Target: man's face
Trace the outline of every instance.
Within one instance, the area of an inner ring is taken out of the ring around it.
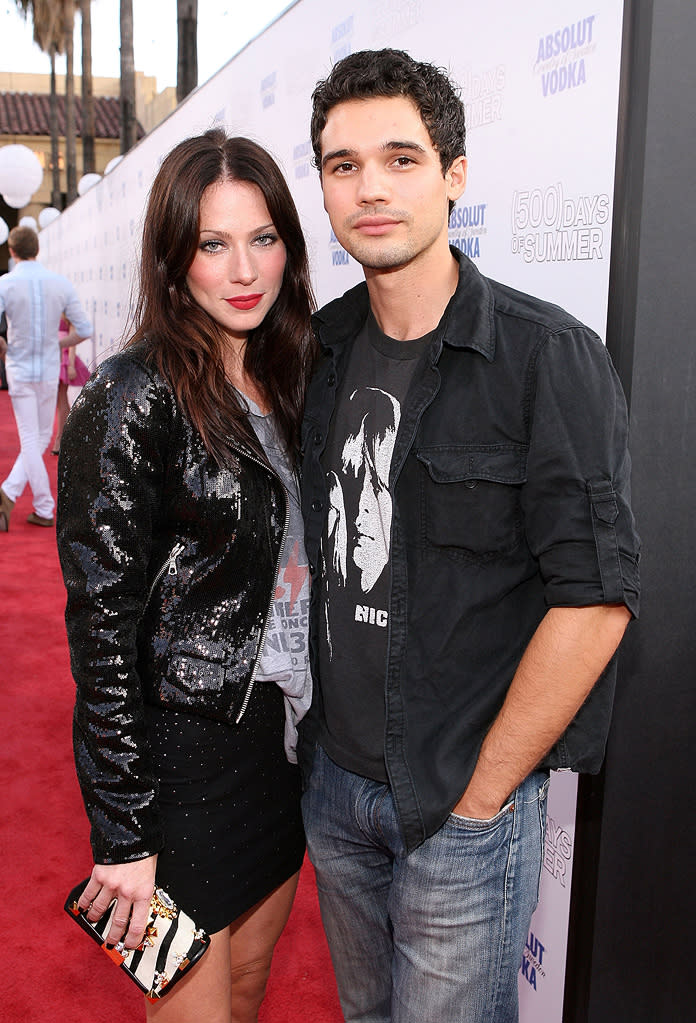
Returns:
[[[415,105],[405,97],[378,97],[343,102],[330,110],[321,140],[324,205],[336,236],[345,249],[367,269],[394,269],[423,258],[447,244],[448,200],[458,198],[464,189],[466,160],[458,157],[443,177],[439,158]]]

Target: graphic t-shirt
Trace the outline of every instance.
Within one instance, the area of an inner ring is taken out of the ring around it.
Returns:
[[[382,334],[371,312],[356,339],[331,425],[324,462],[327,473],[329,510],[323,541],[322,612],[319,657],[324,713],[319,740],[331,758],[344,768],[379,781],[388,781],[384,761],[385,681],[389,612],[392,497],[389,487],[389,475],[402,406],[418,361],[432,335],[413,341],[397,341]]]
[[[306,713],[311,702],[312,688],[308,648],[309,574],[305,549],[297,479],[291,467],[284,447],[278,435],[272,414],[264,415],[254,401],[239,392],[249,409],[249,419],[270,463],[280,478],[286,490],[288,505],[288,528],[280,555],[272,607],[256,673],[257,682],[275,683],[283,691],[285,706],[285,749],[288,760],[296,764],[297,725]]]

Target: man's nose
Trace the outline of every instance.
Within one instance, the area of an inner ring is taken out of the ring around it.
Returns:
[[[360,171],[358,190],[358,202],[365,204],[371,204],[389,201],[391,194],[390,184],[386,170],[378,164],[367,162]]]

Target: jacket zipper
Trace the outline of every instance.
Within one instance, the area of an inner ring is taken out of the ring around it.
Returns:
[[[176,575],[178,570],[176,562],[180,554],[184,551],[185,547],[184,543],[177,543],[171,551],[167,559],[161,567],[154,578],[149,590],[145,604],[147,606],[158,583],[166,571],[171,575]]]
[[[289,526],[289,501],[286,495],[286,488],[279,476],[271,469],[271,473],[280,483],[284,494],[285,504],[285,518],[282,536],[276,564],[270,602],[268,607],[253,669],[243,702],[234,723],[239,724],[248,706],[256,679],[261,654],[272,615],[276,586]],[[166,571],[170,575],[176,575],[178,570],[176,562],[180,554],[184,551],[185,547],[184,543],[177,543],[170,553],[168,558],[158,571],[152,582],[145,605],[149,603],[155,588]],[[243,451],[244,456],[255,462],[268,472],[270,467],[247,451]]]
[[[262,631],[252,672],[242,705],[235,719],[235,723],[239,724],[248,706],[257,675],[261,654],[272,616],[276,586],[289,526],[289,501],[285,486],[282,480],[275,471],[266,464],[247,451],[243,451],[244,455],[268,472],[270,468],[271,474],[278,480],[282,487],[285,503],[285,519],[281,541],[277,558],[271,596]]]

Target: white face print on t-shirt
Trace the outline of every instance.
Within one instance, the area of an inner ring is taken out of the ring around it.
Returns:
[[[345,585],[356,570],[361,591],[366,594],[370,592],[389,561],[392,508],[392,501],[388,485],[390,467],[400,416],[400,405],[393,396],[378,388],[358,388],[350,395],[347,408],[350,425],[342,449],[339,472],[329,472],[328,477],[330,506],[328,522],[328,556],[339,585]]]

